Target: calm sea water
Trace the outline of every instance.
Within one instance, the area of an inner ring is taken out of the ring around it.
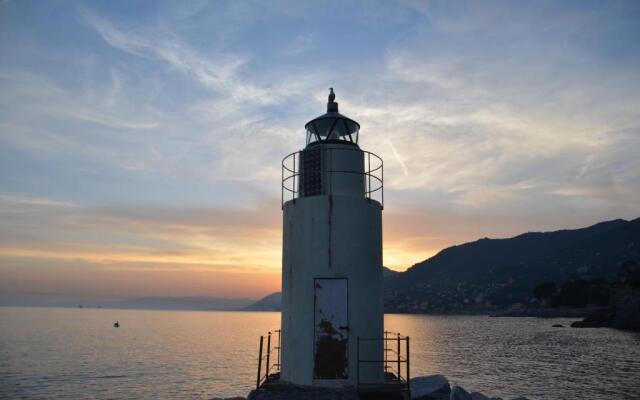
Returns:
[[[92,309],[0,308],[0,398],[59,399],[126,399],[149,398],[208,399],[215,396],[246,395],[254,386],[259,335],[279,326],[280,313],[147,311]],[[440,373],[468,389],[491,395],[510,396],[525,395],[531,399],[640,399],[640,335],[607,329],[551,328],[554,323],[569,324],[569,319],[554,319],[387,315],[385,319],[386,328],[411,336],[412,375]],[[116,330],[111,324],[118,319],[122,326]]]

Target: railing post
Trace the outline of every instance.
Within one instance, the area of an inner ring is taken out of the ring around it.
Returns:
[[[278,348],[277,357],[278,369],[280,372],[281,368],[280,358],[281,350],[281,331],[279,328],[278,333]]]
[[[268,332],[267,340],[267,344],[266,363],[265,376],[267,380],[268,380],[270,368],[269,369],[270,359],[270,353],[271,347],[270,349],[271,336],[271,332]]]
[[[382,205],[382,209],[384,209],[384,166],[383,161],[384,160],[380,159],[381,165],[381,195]]]
[[[387,344],[388,331],[385,330],[384,332],[384,336],[383,343],[384,341],[383,348],[383,355],[384,365],[384,369],[385,375],[388,370],[388,359],[387,355],[388,351]]]
[[[259,352],[258,363],[257,381],[256,386],[256,390],[260,390],[261,367],[262,361],[263,341],[263,336],[260,336]]]
[[[401,378],[401,358],[400,354],[401,350],[400,338],[400,334],[398,332],[397,337],[397,367],[398,379],[400,382]]]
[[[357,386],[361,385],[360,384],[360,336],[358,336],[357,339]]]
[[[368,169],[367,173],[368,189],[367,197],[370,199],[371,199],[371,174],[370,157],[371,153],[369,152],[367,152],[368,160]]]
[[[406,340],[406,365],[407,379],[406,377],[407,385],[408,389],[410,390],[410,349],[409,338],[407,335]]]

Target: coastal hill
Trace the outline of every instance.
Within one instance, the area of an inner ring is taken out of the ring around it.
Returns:
[[[389,312],[427,312],[446,313],[489,312],[526,304],[531,298],[532,290],[543,281],[561,283],[577,279],[615,279],[621,264],[626,260],[640,260],[640,218],[631,221],[617,220],[603,222],[586,228],[539,233],[527,233],[508,239],[483,239],[445,249],[434,256],[413,266],[404,272],[385,279],[385,309]]]
[[[264,297],[258,301],[248,306],[243,309],[245,311],[280,311],[281,307],[281,292],[276,292],[271,294]]]

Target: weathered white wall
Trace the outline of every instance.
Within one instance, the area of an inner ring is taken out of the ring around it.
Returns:
[[[283,261],[282,338],[281,379],[297,384],[330,386],[356,383],[357,353],[357,337],[383,337],[382,229],[381,206],[378,202],[366,199],[359,191],[359,195],[326,195],[301,198],[285,203],[283,219]],[[349,380],[313,381],[315,339],[314,334],[314,278],[348,278],[349,352]],[[382,341],[361,346],[360,359],[382,359],[383,348]],[[383,379],[382,364],[361,369],[361,381],[376,382]]]

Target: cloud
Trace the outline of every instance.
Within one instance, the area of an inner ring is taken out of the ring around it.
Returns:
[[[305,53],[310,51],[313,47],[317,41],[316,36],[312,33],[303,33],[297,36],[288,44],[281,50],[281,53],[286,56],[293,57],[298,57]]]
[[[154,263],[119,262],[96,262],[91,260],[32,257],[13,257],[0,254],[0,296],[23,295],[66,295],[85,296],[93,298],[133,298],[149,296],[216,296],[233,298],[244,297],[256,299],[280,289],[280,275],[276,272],[249,272],[233,270],[213,270],[206,268],[195,268],[180,263],[158,265]]]
[[[555,14],[549,10],[536,10],[545,17],[543,26],[538,27],[538,19],[519,10],[497,10],[486,4],[476,13],[473,4],[450,7],[426,6],[430,23],[415,28],[411,36],[388,47],[385,54],[386,71],[366,74],[361,79],[377,83],[373,93],[351,100],[348,107],[361,117],[363,139],[387,161],[386,188],[392,191],[409,191],[422,196],[422,202],[438,202],[443,195],[455,209],[474,208],[490,213],[526,211],[550,212],[546,204],[564,205],[584,209],[616,204],[617,211],[628,217],[634,212],[631,191],[638,193],[636,174],[639,166],[630,149],[640,147],[640,136],[621,135],[621,130],[640,132],[637,110],[632,112],[628,105],[639,103],[637,72],[620,67],[615,76],[602,80],[602,67],[593,67],[597,55],[585,53],[580,30],[595,24],[599,26],[614,13],[610,10],[603,14],[580,11]],[[601,179],[595,184],[590,167],[596,158],[605,171],[615,172],[616,189]],[[570,45],[559,47],[557,42],[546,40],[546,36],[575,37]],[[563,191],[572,187],[587,187],[602,185],[598,191]],[[597,28],[595,35],[607,36],[609,32]],[[602,202],[592,202],[591,193],[602,198]],[[388,136],[392,138],[393,147],[387,145]],[[499,22],[509,20],[506,27]],[[593,57],[592,64],[584,60]]]
[[[150,207],[130,206],[90,207],[41,199],[19,198],[4,196],[0,198],[3,226],[0,230],[0,253],[8,256],[90,260],[94,262],[140,262],[160,264],[172,263],[207,266],[214,271],[221,268],[239,271],[271,271],[279,269],[281,238],[277,214],[264,212],[262,208],[224,208]],[[277,209],[277,202],[269,202],[273,209]],[[43,225],[47,229],[36,229]]]
[[[117,29],[108,21],[93,14],[85,13],[85,21],[92,28],[111,46],[120,50],[142,57],[153,57],[163,61],[176,70],[193,77],[204,86],[210,89],[229,95],[231,99],[238,102],[249,101],[261,104],[271,104],[274,100],[264,89],[236,78],[238,70],[247,62],[246,57],[235,54],[216,54],[215,61],[205,58],[194,50],[177,39],[156,34],[150,37],[139,34],[123,32]]]

